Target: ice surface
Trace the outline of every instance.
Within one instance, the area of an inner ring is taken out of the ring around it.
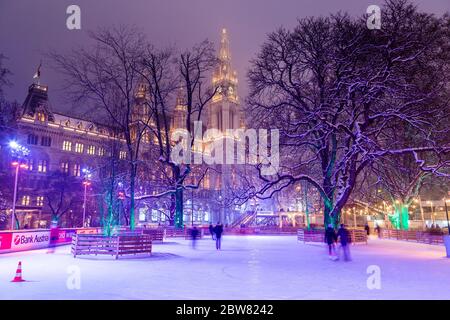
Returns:
[[[83,256],[75,259],[71,256],[69,246],[59,247],[54,254],[46,254],[46,250],[40,250],[0,255],[0,299],[7,299],[450,299],[450,259],[445,258],[445,247],[388,240],[370,239],[369,244],[352,246],[351,250],[353,262],[330,261],[322,244],[308,245],[298,242],[295,236],[224,236],[222,243],[223,251],[216,251],[213,240],[207,239],[199,240],[197,250],[193,250],[187,240],[169,239],[167,243],[154,245],[152,256],[139,259]],[[379,266],[381,271],[381,289],[367,289],[367,268],[371,265]],[[80,271],[81,288],[69,290],[66,284],[71,266],[78,266]],[[22,261],[24,283],[10,283],[15,274],[18,261]]]

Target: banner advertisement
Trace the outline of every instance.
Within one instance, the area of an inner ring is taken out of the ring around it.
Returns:
[[[50,245],[59,245],[71,243],[72,239],[72,236],[76,234],[77,229],[61,229],[57,228],[52,230],[33,230],[25,231],[25,230],[10,232],[12,231],[0,232],[0,253],[4,253],[11,252],[31,250],[46,248]]]

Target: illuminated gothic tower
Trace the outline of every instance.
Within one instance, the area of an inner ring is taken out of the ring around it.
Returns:
[[[237,92],[237,85],[238,83],[236,71],[232,70],[230,48],[228,34],[226,29],[222,29],[221,37],[221,41],[219,53],[219,64],[213,76],[213,85],[217,90],[217,94],[213,97],[212,102],[209,106],[208,118],[208,127],[218,129],[224,133],[226,129],[239,129],[242,125],[242,118],[239,106],[239,100]]]
[[[235,137],[226,135],[226,130],[243,128],[243,119],[239,103],[239,99],[237,91],[238,80],[236,71],[232,70],[229,37],[226,29],[222,29],[220,46],[218,55],[219,63],[213,75],[212,83],[214,88],[217,88],[217,92],[208,107],[207,118],[207,129],[218,129],[221,134],[213,139],[234,139]],[[231,191],[236,184],[236,165],[226,164],[217,166],[219,174],[215,174],[210,177],[211,184],[215,189],[220,191],[220,195],[222,199],[228,199]],[[225,223],[231,223],[235,218],[235,211],[231,208],[222,208],[221,212],[217,215],[217,219]],[[223,145],[225,150],[227,144],[224,140]]]

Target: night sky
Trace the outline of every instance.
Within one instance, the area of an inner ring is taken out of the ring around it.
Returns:
[[[159,46],[175,45],[179,48],[186,48],[207,38],[218,44],[221,28],[226,27],[229,31],[234,68],[238,71],[241,96],[246,94],[245,74],[249,65],[248,61],[256,55],[267,34],[281,26],[290,27],[296,25],[296,18],[325,15],[339,11],[346,11],[354,15],[363,15],[369,4],[382,4],[381,0],[286,0],[278,1],[256,0],[228,0],[224,1],[208,0],[79,0],[72,1],[58,0],[0,0],[0,52],[9,57],[5,64],[13,74],[10,79],[14,86],[6,89],[7,98],[22,103],[26,95],[27,88],[32,82],[32,77],[44,53],[52,49],[64,52],[75,46],[88,44],[86,31],[113,25],[128,24],[135,25],[147,34],[150,41]],[[61,77],[48,66],[48,61],[43,61],[41,83],[49,85],[52,108],[56,111],[66,111],[70,106],[61,89]],[[439,15],[450,10],[450,0],[415,0],[421,10]],[[81,7],[82,29],[69,31],[66,27],[66,8],[73,3]]]

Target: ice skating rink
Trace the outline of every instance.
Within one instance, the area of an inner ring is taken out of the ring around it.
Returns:
[[[86,256],[74,258],[70,255],[70,246],[59,247],[54,254],[47,254],[45,250],[41,250],[0,255],[0,299],[7,299],[305,299],[450,299],[450,259],[445,258],[445,247],[388,240],[370,239],[368,245],[351,246],[352,262],[329,260],[324,245],[307,245],[298,242],[295,236],[230,236],[224,235],[222,245],[223,251],[216,251],[214,242],[209,238],[198,241],[196,250],[192,249],[190,240],[169,239],[163,244],[154,244],[152,257],[122,258]],[[18,261],[22,261],[23,283],[13,283]],[[377,274],[367,273],[367,269],[380,270]]]

